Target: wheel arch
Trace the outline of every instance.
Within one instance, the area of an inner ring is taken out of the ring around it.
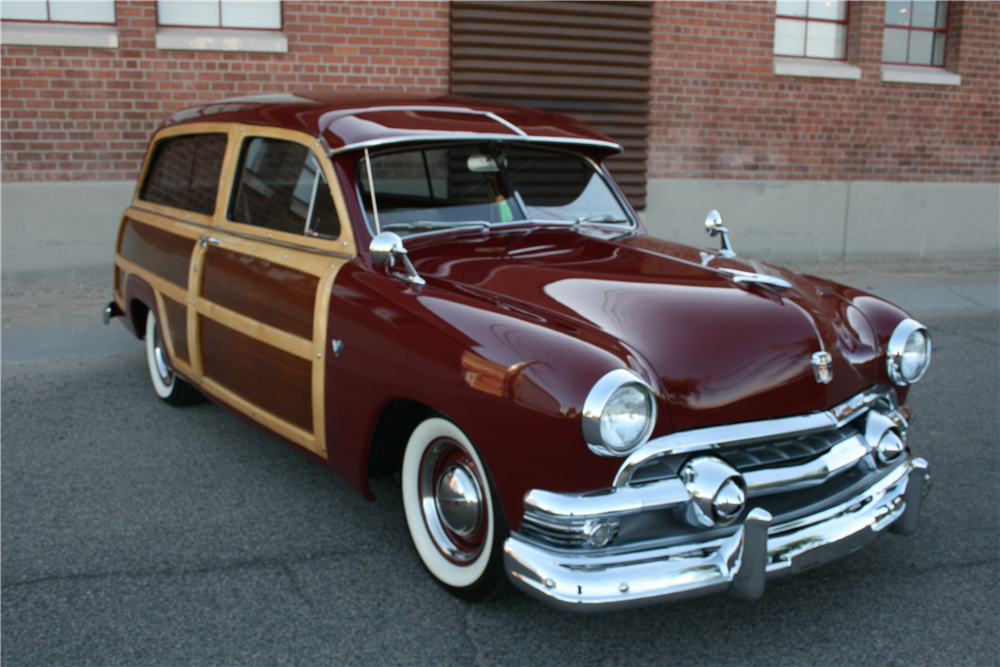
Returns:
[[[400,470],[408,437],[415,427],[426,418],[440,413],[425,404],[410,399],[398,398],[386,404],[378,417],[368,450],[368,466],[367,477],[373,479],[381,479]]]
[[[141,340],[145,338],[145,326],[147,315],[151,311],[157,315],[158,320],[162,321],[157,306],[157,302],[153,288],[143,279],[134,275],[127,277],[124,293],[124,301],[126,308],[126,319],[134,335]]]

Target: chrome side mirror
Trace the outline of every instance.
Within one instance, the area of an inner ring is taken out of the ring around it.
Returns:
[[[396,233],[387,231],[379,234],[372,239],[369,249],[373,261],[380,266],[388,263],[390,269],[395,267],[397,257],[401,258],[406,272],[390,271],[391,275],[403,281],[418,285],[423,285],[427,282],[418,275],[409,259],[401,238]]]
[[[706,232],[712,237],[721,235],[721,248],[718,254],[723,257],[731,258],[736,257],[736,253],[732,249],[728,236],[728,229],[723,226],[723,222],[721,214],[716,210],[711,210],[705,220]]]

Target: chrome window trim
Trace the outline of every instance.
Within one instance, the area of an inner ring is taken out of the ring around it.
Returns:
[[[800,436],[822,431],[836,429],[852,420],[870,406],[892,391],[888,386],[882,385],[870,388],[827,411],[803,415],[692,430],[667,435],[651,440],[628,456],[614,478],[613,486],[618,488],[628,485],[635,470],[644,463],[656,457],[715,449],[723,445],[757,442],[787,436]]]
[[[260,235],[255,235],[232,230],[221,226],[209,225],[164,214],[142,207],[137,206],[140,210],[160,216],[171,221],[205,229],[215,233],[220,233],[239,238],[297,250],[310,252],[322,255],[352,260],[356,255],[339,251],[313,247],[275,239]],[[311,236],[308,238],[314,238],[332,242],[339,240]]]

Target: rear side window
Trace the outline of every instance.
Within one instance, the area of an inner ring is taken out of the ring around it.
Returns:
[[[239,177],[230,211],[230,220],[284,232],[311,236],[338,237],[340,233],[340,222],[325,178],[316,155],[303,144],[276,139],[258,137],[245,141],[240,164]]]
[[[214,213],[216,198],[227,141],[227,134],[219,133],[183,136],[164,140],[158,144],[145,182],[140,192],[139,199],[210,216]]]

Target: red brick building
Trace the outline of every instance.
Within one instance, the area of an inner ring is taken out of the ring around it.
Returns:
[[[3,2],[0,116],[2,123],[2,264],[4,280],[97,276],[110,265],[114,230],[129,199],[149,137],[167,115],[189,105],[231,97],[308,90],[392,89],[422,94],[474,94],[568,112],[598,126],[626,146],[626,155],[614,168],[655,235],[705,245],[701,222],[710,207],[723,211],[737,250],[761,256],[851,256],[869,253],[998,253],[1000,235],[1000,4],[992,2],[735,2],[577,3],[285,2],[260,15],[242,16],[227,2],[204,2],[197,16],[180,14],[169,2],[99,1],[104,11],[85,16],[64,1]]]

